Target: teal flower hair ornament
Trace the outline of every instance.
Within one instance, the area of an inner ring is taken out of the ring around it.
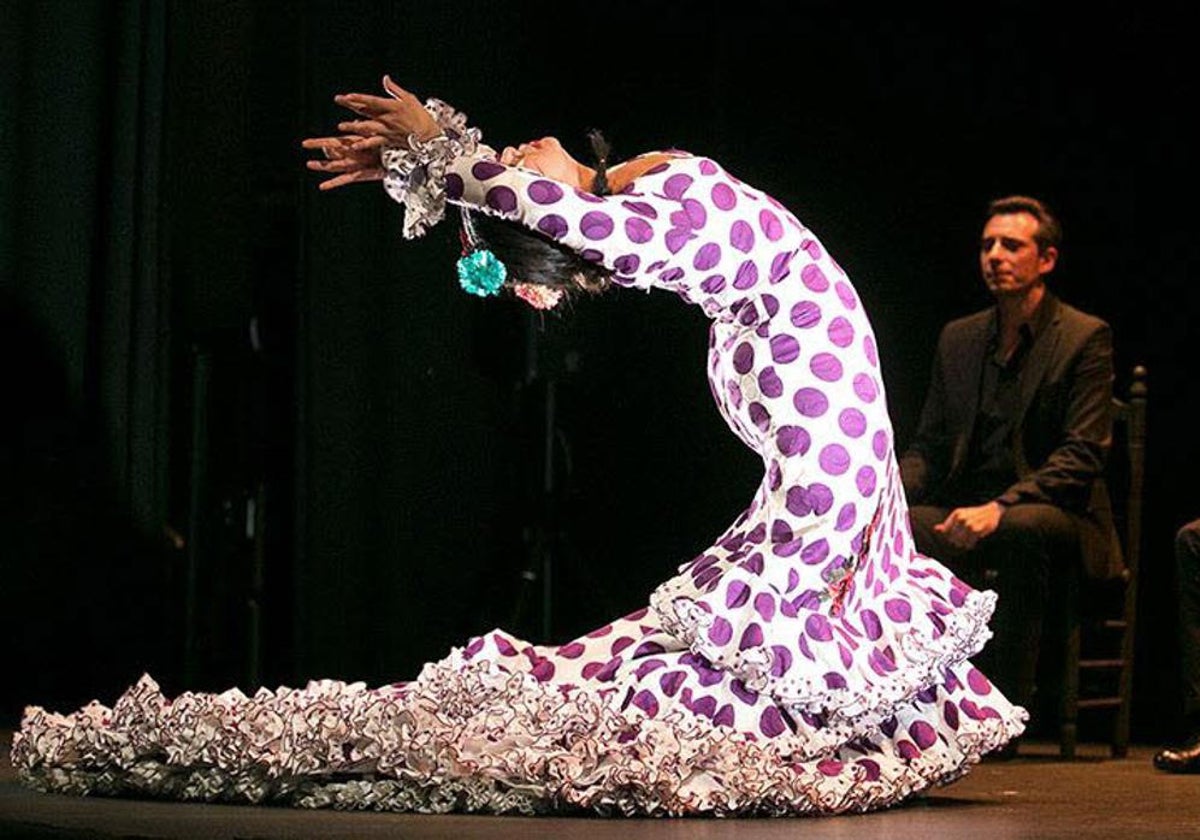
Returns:
[[[457,271],[461,287],[470,294],[486,297],[498,294],[507,276],[506,266],[489,250],[480,249],[463,256],[457,261]]]

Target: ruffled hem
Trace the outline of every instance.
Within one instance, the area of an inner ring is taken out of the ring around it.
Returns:
[[[718,615],[706,600],[681,593],[695,593],[690,575],[682,575],[658,587],[649,600],[667,632],[684,642],[693,652],[740,679],[748,688],[769,695],[796,716],[819,717],[821,730],[829,730],[811,746],[814,751],[840,743],[864,727],[873,726],[894,714],[897,706],[937,681],[944,669],[958,665],[978,653],[993,634],[987,625],[997,603],[994,591],[967,591],[960,606],[938,618],[937,636],[913,626],[901,631],[887,624],[886,637],[860,649],[850,662],[845,661],[837,647],[826,645],[805,646],[805,652],[812,661],[783,675],[777,664],[778,656],[790,656],[797,637],[805,634],[806,621],[779,615],[762,632],[762,643],[729,653],[730,647],[711,643],[708,632]],[[830,685],[826,673],[834,675],[843,685]]]
[[[186,693],[170,702],[146,675],[109,710],[96,702],[67,717],[30,707],[12,747],[12,761],[23,781],[39,790],[78,794],[135,795],[206,801],[272,802],[297,806],[432,812],[542,813],[581,810],[633,816],[827,814],[887,807],[925,788],[957,779],[983,754],[1021,733],[1024,713],[997,697],[997,706],[947,725],[939,710],[965,687],[949,672],[945,684],[901,710],[882,730],[864,731],[833,755],[818,761],[799,761],[786,740],[762,740],[680,712],[654,719],[615,710],[610,692],[538,681],[528,674],[510,673],[488,660],[466,662],[458,649],[444,661],[426,666],[416,682],[369,691],[362,683],[318,682],[301,689],[261,690],[251,698],[236,690],[217,695]]]

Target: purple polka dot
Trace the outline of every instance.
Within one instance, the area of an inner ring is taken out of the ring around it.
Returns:
[[[640,218],[632,217],[625,220],[625,229],[628,239],[632,242],[640,244],[650,241],[653,236],[653,231],[649,223]]]
[[[618,654],[632,644],[634,640],[628,636],[621,636],[614,640],[611,645],[610,650],[611,654],[614,655]]]
[[[823,515],[831,509],[834,501],[831,489],[824,484],[815,482],[810,484],[807,491],[809,499],[814,511],[819,515]]]
[[[557,183],[547,180],[536,180],[529,185],[527,192],[532,201],[541,205],[548,205],[561,200],[564,194],[562,189]]]
[[[744,583],[740,581],[732,581],[726,591],[726,606],[731,609],[742,606],[748,601],[750,593],[749,587]]]
[[[799,328],[811,328],[817,325],[821,319],[821,310],[817,303],[810,301],[804,301],[796,304],[791,310],[790,315],[792,324]]]
[[[769,398],[778,398],[784,393],[784,387],[782,381],[773,367],[768,367],[760,372],[758,379],[760,392],[765,396]]]
[[[735,408],[739,408],[742,403],[742,395],[741,390],[737,383],[732,381],[727,381],[726,385],[729,401]]]
[[[917,746],[907,739],[902,739],[897,742],[896,749],[898,754],[902,759],[909,760],[914,760],[920,757],[921,753]]]
[[[762,300],[762,304],[767,313],[768,317],[774,317],[779,310],[780,305],[778,300],[774,295],[768,294],[764,294],[761,299]]]
[[[808,264],[802,271],[801,278],[806,287],[815,292],[822,292],[828,289],[829,283],[823,272],[819,266],[815,264]]]
[[[590,203],[603,203],[605,199],[589,192],[575,187],[572,192],[581,200]]]
[[[861,772],[863,780],[869,782],[874,782],[879,780],[881,776],[881,770],[880,766],[876,761],[869,759],[861,759],[855,762]]]
[[[836,531],[846,531],[856,522],[856,506],[851,502],[843,505],[839,511],[835,527]]]
[[[822,448],[819,457],[820,466],[828,475],[842,475],[848,470],[850,463],[850,457],[848,451],[841,444],[829,444]]]
[[[659,683],[664,694],[669,697],[673,697],[686,679],[686,675],[680,671],[671,671],[661,675],[659,679]]]
[[[737,199],[733,189],[724,183],[718,183],[711,189],[711,198],[714,205],[718,208],[724,211],[730,210],[736,205]]]
[[[719,616],[714,619],[712,624],[708,630],[708,637],[714,644],[723,645],[729,642],[732,637],[732,628],[728,620]]]
[[[710,718],[715,714],[717,703],[716,699],[711,696],[705,696],[696,700],[692,707],[692,712],[697,715]]]
[[[835,290],[839,298],[847,309],[854,309],[857,305],[857,299],[851,286],[847,283],[843,281],[839,281],[835,286]]]
[[[664,283],[672,283],[678,280],[684,276],[684,270],[677,268],[672,268],[664,271],[659,275],[659,280]]]
[[[517,649],[507,640],[499,636],[495,636],[494,639],[495,646],[500,653],[505,656],[517,656]]]
[[[743,342],[737,346],[734,352],[733,359],[733,366],[736,372],[743,375],[749,372],[753,365],[754,357],[754,350],[751,344]]]
[[[986,695],[991,692],[992,688],[991,684],[983,674],[977,669],[973,668],[968,672],[967,679],[968,685],[973,692],[978,695]]]
[[[783,233],[783,228],[781,223],[777,216],[772,211],[764,209],[759,213],[759,220],[760,228],[769,240],[776,241],[782,237]]]
[[[699,163],[699,169],[702,174],[707,175],[717,174],[718,168],[714,162],[708,159],[702,159]]]
[[[787,490],[785,498],[785,507],[793,514],[800,517],[807,516],[811,513],[813,508],[807,489],[801,486],[793,486]]]
[[[817,378],[829,382],[836,381],[842,377],[843,371],[840,360],[831,353],[818,353],[810,361],[810,369]]]
[[[825,616],[819,613],[813,613],[806,618],[805,627],[805,631],[807,636],[815,640],[825,642],[832,640],[833,636],[831,628],[829,623]]]
[[[743,220],[738,220],[732,225],[730,233],[730,243],[736,249],[744,253],[748,253],[752,248],[754,244],[754,233],[752,228],[748,223]]]
[[[565,236],[568,231],[568,225],[566,221],[562,216],[555,214],[548,214],[540,219],[537,224],[538,230],[554,239],[559,239]]]
[[[553,663],[547,659],[541,659],[535,664],[530,673],[538,682],[546,682],[552,679],[555,673],[555,667]]]
[[[664,646],[654,641],[647,641],[640,644],[634,652],[633,657],[639,658],[661,654],[665,652]],[[657,660],[650,660],[650,662],[657,662],[662,663]]]
[[[878,459],[882,459],[886,457],[888,450],[888,437],[885,431],[879,430],[873,436],[872,442],[873,446],[873,452]]]
[[[868,609],[864,609],[860,615],[865,634],[869,640],[875,641],[882,637],[882,624],[877,614],[872,610]]]
[[[776,363],[785,364],[792,362],[799,356],[800,350],[799,342],[793,336],[786,334],[780,334],[772,337],[769,342],[772,358]]]
[[[871,335],[866,335],[863,341],[863,349],[869,363],[874,367],[878,367],[878,359],[877,348],[874,340]]]
[[[625,208],[633,212],[651,219],[657,219],[658,215],[657,211],[653,205],[644,202],[632,201],[624,201],[620,204]]]
[[[461,199],[464,191],[464,184],[462,178],[455,173],[450,173],[445,176],[445,185],[447,197],[452,200],[456,200]]]
[[[793,401],[796,410],[806,417],[819,417],[825,414],[829,406],[828,400],[823,391],[815,388],[801,388],[794,394]]]
[[[636,271],[639,265],[640,261],[636,255],[630,254],[618,257],[614,262],[614,268],[616,272],[625,275],[633,275]]]
[[[768,623],[774,618],[776,606],[775,599],[768,593],[762,592],[754,597],[754,610]]]
[[[760,626],[755,622],[751,622],[746,626],[739,643],[739,650],[745,650],[761,646],[763,643],[763,634]]]
[[[817,565],[825,561],[829,554],[829,546],[827,540],[821,538],[807,545],[801,553],[801,561],[807,565]]]
[[[695,256],[693,264],[696,269],[702,271],[707,271],[717,264],[720,258],[720,247],[715,243],[707,243],[701,247]]]
[[[771,542],[780,543],[792,541],[793,536],[793,532],[788,522],[782,519],[777,519],[772,523],[771,532]]]
[[[701,290],[710,295],[714,295],[720,292],[726,285],[726,281],[723,275],[716,274],[708,277],[701,284]]]
[[[772,645],[772,651],[774,654],[771,670],[771,674],[778,678],[784,677],[791,667],[793,662],[793,656],[790,650],[781,645]]]
[[[503,213],[511,213],[516,209],[517,203],[517,198],[515,192],[510,188],[502,185],[493,187],[487,191],[485,199],[487,206]]]
[[[600,263],[603,258],[603,253],[596,249],[587,248],[582,250],[579,254],[580,258],[589,262]]]
[[[697,229],[704,227],[707,220],[707,214],[703,205],[698,201],[694,199],[685,199],[682,204],[683,209],[692,228]]]
[[[479,161],[473,165],[471,171],[473,176],[480,181],[488,180],[506,171],[506,167],[498,163],[490,161]]]
[[[788,425],[780,428],[776,436],[776,444],[782,454],[788,456],[798,454],[802,455],[809,450],[811,442],[810,436],[806,430],[801,427]]]
[[[577,658],[583,654],[585,650],[585,646],[581,643],[577,642],[573,642],[558,649],[557,654],[565,659],[573,659]]]
[[[675,174],[666,179],[663,187],[665,196],[668,198],[677,200],[682,198],[683,194],[689,189],[693,182],[693,178],[685,174]]]
[[[597,211],[590,211],[581,218],[581,231],[585,237],[591,240],[601,240],[606,238],[613,232],[613,221],[607,214]]]
[[[753,425],[761,431],[766,432],[770,424],[770,415],[766,408],[759,402],[752,402],[748,407],[748,415]]]
[[[756,284],[758,279],[758,272],[757,267],[754,262],[750,260],[746,260],[740,264],[733,283],[734,287],[740,290],[748,289]]]
[[[774,738],[780,735],[785,731],[786,727],[785,723],[777,707],[773,706],[768,706],[761,714],[759,722],[759,728],[762,733],[768,737]]]
[[[869,403],[873,402],[878,393],[877,387],[873,379],[867,374],[860,373],[855,376],[853,382],[853,387],[856,394],[863,401]]]
[[[856,438],[860,437],[865,433],[866,427],[866,419],[862,412],[857,409],[851,408],[842,411],[839,415],[839,426],[843,433],[852,438]]]
[[[831,342],[836,346],[844,348],[849,346],[853,342],[854,336],[854,329],[847,319],[840,316],[833,319],[830,323],[828,329],[828,335]]]
[[[769,274],[769,282],[774,284],[779,282],[790,275],[790,263],[795,254],[794,250],[778,254],[773,258]]]
[[[894,598],[885,601],[885,610],[889,618],[898,623],[908,623],[911,619],[911,606],[908,601],[898,598]]]
[[[875,491],[877,477],[874,469],[869,466],[863,466],[858,471],[856,475],[856,485],[860,493],[865,497],[869,496]]]
[[[823,775],[829,777],[833,777],[839,775],[842,771],[843,767],[843,763],[835,759],[825,759],[818,762],[817,767],[818,771]]]
[[[843,675],[833,672],[828,672],[822,676],[828,689],[844,689],[848,687],[848,683]]]
[[[681,228],[676,228],[669,231],[664,238],[669,252],[676,255],[695,235],[689,229]]]
[[[912,726],[908,727],[908,733],[920,749],[927,750],[933,745],[937,743],[937,733],[934,728],[922,720],[917,720]]]
[[[957,730],[959,726],[959,715],[958,710],[952,701],[948,700],[943,705],[943,717],[949,727],[954,730]]]

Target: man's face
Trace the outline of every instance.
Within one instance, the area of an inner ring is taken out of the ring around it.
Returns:
[[[989,291],[997,297],[1022,295],[1041,283],[1045,275],[1054,268],[1058,252],[1052,246],[1040,251],[1034,237],[1040,224],[1034,216],[1025,212],[991,216],[985,224],[980,243],[980,261],[982,274]]]

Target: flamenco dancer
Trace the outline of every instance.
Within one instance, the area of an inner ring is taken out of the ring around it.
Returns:
[[[378,688],[323,680],[301,688],[164,697],[146,676],[110,708],[94,703],[66,717],[31,706],[13,743],[13,761],[26,783],[47,791],[279,803],[307,807],[543,813],[584,809],[621,814],[820,814],[881,808],[960,776],[980,757],[1021,733],[1026,713],[1008,702],[968,660],[986,641],[995,594],[973,590],[913,547],[872,329],[854,287],[814,234],[783,206],[709,159],[675,151],[651,153],[612,167],[598,137],[596,169],[574,161],[552,137],[495,152],[444,102],[421,102],[385,77],[386,97],[347,93],[334,99],[359,117],[339,125],[340,135],[306,140],[303,145],[324,154],[307,166],[329,176],[322,189],[378,180],[405,209],[404,236],[419,236],[457,206],[464,252],[456,267],[462,288],[479,296],[512,294],[541,309],[576,291],[612,285],[671,291],[712,319],[708,374],[718,408],[738,438],[762,457],[765,476],[746,509],[714,543],[651,593],[645,608],[561,646],[536,646],[496,630],[471,640],[409,681]]]

